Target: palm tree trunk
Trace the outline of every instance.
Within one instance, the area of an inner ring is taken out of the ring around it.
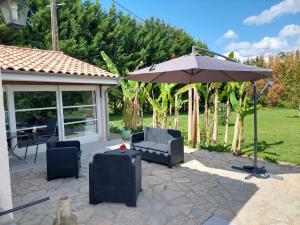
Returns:
[[[166,121],[167,115],[166,114],[168,113],[164,112],[162,115],[162,117],[161,128],[165,129],[166,127]]]
[[[242,120],[239,125],[240,125],[239,128],[238,143],[237,149],[236,151],[236,155],[240,156],[241,154],[241,147],[243,139],[244,130],[244,126]]]
[[[218,88],[215,89],[214,104],[214,116],[213,123],[214,121],[213,127],[213,131],[212,138],[213,144],[216,144],[217,142],[218,126]]]
[[[195,91],[195,90],[194,88],[193,95],[193,105],[192,122],[192,141],[191,139],[192,143],[192,147],[194,148],[196,147],[197,137],[197,108],[196,110],[197,105],[196,103],[197,99],[197,95]]]
[[[179,117],[178,100],[178,95],[176,95],[175,98],[174,114],[174,129],[178,130],[176,129],[178,129]]]
[[[207,144],[209,141],[209,113],[208,100],[209,99],[205,98],[205,125],[206,139]]]
[[[155,110],[153,110],[152,123],[152,125],[154,128],[157,127],[157,114]]]
[[[132,112],[133,117],[132,120],[132,128],[136,130],[139,122],[139,108],[138,99],[137,90],[133,91],[137,94],[134,97]]]
[[[200,121],[200,117],[199,119],[200,115],[199,109],[200,101],[200,95],[197,89],[195,87],[194,92],[195,96],[196,94],[195,105],[196,120],[196,124],[197,138],[197,144],[200,144],[201,142],[201,138]]]
[[[240,117],[241,116],[237,115],[234,129],[234,133],[233,138],[231,150],[235,155],[237,151],[237,146],[238,138],[240,123]]]
[[[225,131],[224,140],[224,144],[227,145],[228,143],[228,136],[229,124],[229,120],[230,106],[229,97],[227,97],[226,108],[226,112],[225,127]]]
[[[191,86],[188,92],[189,101],[188,110],[188,141],[189,143],[192,139],[192,127],[193,117],[192,119],[193,115],[193,93],[192,88]]]
[[[172,105],[170,102],[169,111],[168,124],[168,128],[171,129],[172,115]]]

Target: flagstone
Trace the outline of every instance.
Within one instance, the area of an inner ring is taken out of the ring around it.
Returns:
[[[238,225],[263,225],[300,224],[300,168],[273,164],[262,162],[274,172],[278,171],[284,175],[284,181],[270,180],[261,180],[254,178],[248,181],[243,180],[245,175],[232,170],[230,165],[246,165],[252,163],[249,159],[236,157],[226,153],[218,153],[203,151],[194,151],[187,149],[184,164],[176,166],[171,169],[154,163],[142,162],[142,186],[143,190],[139,195],[136,208],[128,207],[124,204],[118,203],[102,203],[95,205],[89,205],[89,195],[88,164],[93,155],[85,152],[82,157],[82,166],[79,178],[58,179],[50,181],[46,181],[46,167],[28,169],[11,174],[13,199],[15,206],[26,203],[48,196],[51,200],[15,213],[15,220],[21,225],[51,225],[57,211],[58,199],[62,196],[66,195],[70,196],[72,210],[78,218],[80,225],[170,225],[182,224],[189,225],[212,224],[220,224],[224,223]]]

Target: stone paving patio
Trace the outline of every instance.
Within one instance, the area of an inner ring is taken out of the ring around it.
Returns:
[[[254,225],[261,224],[271,225],[288,224],[295,225],[300,224],[300,168],[296,167],[279,165],[260,162],[261,165],[265,164],[270,171],[276,174],[283,174],[283,181],[269,179],[265,180],[253,178],[249,181],[244,180],[245,175],[231,170],[231,165],[248,165],[252,163],[249,159],[235,157],[230,154],[210,152],[202,150],[185,149],[185,163],[171,169],[154,163],[142,162],[142,183],[143,191],[139,196],[136,209],[128,207],[124,204],[104,203],[96,205],[88,205],[88,164],[96,151],[91,152],[85,151],[83,155],[82,166],[79,179],[59,179],[47,182],[45,178],[46,174],[45,165],[33,168],[11,173],[12,181],[13,201],[15,206],[33,201],[50,195],[50,200],[46,202],[18,212],[14,214],[16,221],[21,225],[51,225],[56,213],[58,199],[62,196],[67,195],[71,197],[72,210],[77,216],[81,225],[109,225],[113,224],[122,225],[169,225],[173,224],[184,225],[198,225],[202,224],[217,225],[229,224],[242,225]]]

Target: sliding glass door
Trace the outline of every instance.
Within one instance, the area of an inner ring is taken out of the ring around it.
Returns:
[[[54,121],[57,125],[57,116],[56,95],[56,91],[16,91],[14,93],[15,113],[16,121],[16,125],[17,131],[32,130],[43,128],[47,128],[48,121]]]
[[[71,91],[62,91],[63,114],[64,120],[64,130],[66,139],[75,138],[79,137],[92,135],[97,133],[97,119],[95,90]]]
[[[47,131],[47,127],[57,126],[55,133],[59,138],[60,140],[69,139],[75,139],[88,137],[86,141],[95,140],[100,137],[99,120],[100,89],[96,86],[58,86],[53,85],[41,86],[21,86],[7,85],[6,89],[4,89],[4,102],[6,122],[6,127],[7,131],[22,133],[43,132]]]

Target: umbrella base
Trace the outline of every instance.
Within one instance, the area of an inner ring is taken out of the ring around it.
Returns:
[[[232,166],[233,169],[238,170],[242,172],[249,173],[249,175],[248,175],[244,178],[248,180],[254,177],[262,179],[266,179],[271,178],[279,180],[283,180],[283,177],[281,176],[276,175],[268,173],[268,172],[263,165],[263,167],[247,166],[240,167],[236,166]]]

